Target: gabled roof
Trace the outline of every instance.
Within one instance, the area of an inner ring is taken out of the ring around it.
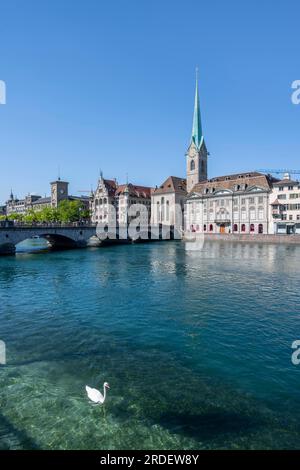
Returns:
[[[178,177],[170,176],[165,181],[160,187],[155,189],[153,193],[155,195],[175,192],[180,194],[185,195],[187,194],[186,187],[186,179]]]
[[[209,193],[214,194],[219,191],[224,190],[228,190],[233,192],[237,192],[239,191],[243,192],[250,188],[256,187],[262,189],[269,190],[272,186],[278,180],[269,175],[264,174],[256,172],[249,172],[247,173],[243,173],[217,177],[199,183],[194,186],[191,193],[195,192],[197,193],[204,194]]]
[[[116,196],[118,196],[125,193],[126,191],[131,197],[144,198],[150,198],[151,196],[152,188],[143,186],[135,185],[129,183],[127,184],[123,184],[118,186],[116,192]]]
[[[103,179],[102,181],[107,189],[109,195],[112,196],[114,195],[117,188],[117,184],[115,180]]]

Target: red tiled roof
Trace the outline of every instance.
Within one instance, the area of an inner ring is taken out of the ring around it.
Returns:
[[[160,194],[162,194],[174,192],[178,192],[184,194],[186,194],[186,179],[178,177],[171,176],[167,178],[167,179],[160,187],[155,189],[154,192],[155,195]]]

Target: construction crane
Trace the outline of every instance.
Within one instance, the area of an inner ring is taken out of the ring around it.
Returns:
[[[280,174],[300,175],[300,170],[284,169],[261,169],[256,171],[259,171],[257,172],[269,174],[273,174],[282,175]]]

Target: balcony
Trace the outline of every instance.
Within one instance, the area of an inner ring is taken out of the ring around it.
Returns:
[[[231,220],[229,219],[216,218],[214,221],[216,224],[224,224],[229,225],[231,224]]]

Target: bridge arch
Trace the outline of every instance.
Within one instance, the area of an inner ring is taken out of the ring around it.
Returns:
[[[50,226],[46,227],[42,226],[35,226],[23,227],[15,226],[13,227],[0,228],[0,254],[11,254],[15,252],[16,245],[28,239],[31,239],[37,236],[46,240],[50,243],[52,250],[62,250],[82,247],[86,246],[87,242],[92,236],[96,235],[96,228],[93,226]]]

